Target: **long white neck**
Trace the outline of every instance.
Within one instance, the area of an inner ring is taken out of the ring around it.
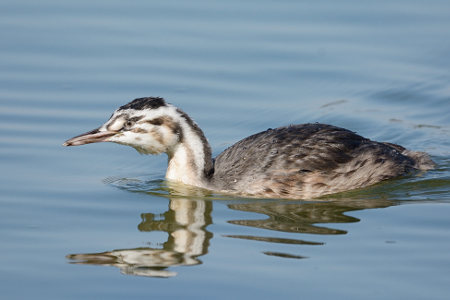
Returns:
[[[166,179],[200,187],[207,188],[209,180],[213,172],[213,167],[211,154],[211,150],[209,144],[200,128],[186,114],[179,110],[180,116],[180,120],[179,121],[181,129],[180,138],[180,142],[167,152],[169,161],[166,175]]]

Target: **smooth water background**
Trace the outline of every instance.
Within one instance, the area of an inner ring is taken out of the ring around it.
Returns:
[[[2,1],[0,7],[0,299],[117,299],[158,298],[345,299],[448,299],[450,288],[450,1],[103,1]],[[429,152],[438,165],[434,171],[319,200],[290,201],[231,198],[218,195],[187,197],[182,187],[169,187],[164,180],[166,157],[142,156],[130,148],[109,143],[68,148],[60,146],[67,138],[97,127],[120,105],[141,96],[162,96],[188,113],[202,126],[216,154],[231,144],[255,132],[282,125],[318,121],[345,127],[373,139],[398,143],[412,149]]]

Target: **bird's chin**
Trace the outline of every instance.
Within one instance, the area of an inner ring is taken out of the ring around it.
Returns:
[[[74,137],[70,139],[63,143],[63,146],[76,146],[88,144],[92,143],[105,142],[111,141],[110,138],[117,134],[117,132],[111,131],[100,131],[99,129],[95,129],[93,130],[85,133]]]
[[[135,150],[141,154],[160,154],[164,151],[158,151],[160,150],[146,148],[138,146],[131,145]]]

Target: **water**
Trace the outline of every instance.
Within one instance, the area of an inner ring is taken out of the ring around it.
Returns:
[[[450,57],[450,3],[446,1],[313,1],[187,1],[18,1],[0,1],[0,238],[0,294],[2,299],[71,299],[200,298],[429,299],[446,299],[450,291]],[[231,144],[255,132],[291,123],[323,122],[345,127],[373,139],[398,143],[411,149],[429,152],[438,165],[436,170],[317,200],[307,199],[299,201],[245,199],[220,196],[191,196],[181,187],[169,187],[164,180],[165,156],[141,156],[131,148],[110,144],[65,148],[60,144],[68,138],[99,126],[120,105],[141,96],[162,96],[187,112],[203,127],[216,155]]]

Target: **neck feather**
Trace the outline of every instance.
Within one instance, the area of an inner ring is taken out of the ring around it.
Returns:
[[[191,185],[202,187],[207,187],[210,178],[211,178],[214,171],[211,153],[211,149],[207,140],[202,131],[194,121],[190,117],[180,110],[178,108],[177,112],[180,117],[180,125],[181,129],[180,136],[180,142],[168,151],[168,168],[166,174],[167,179],[180,182]]]

